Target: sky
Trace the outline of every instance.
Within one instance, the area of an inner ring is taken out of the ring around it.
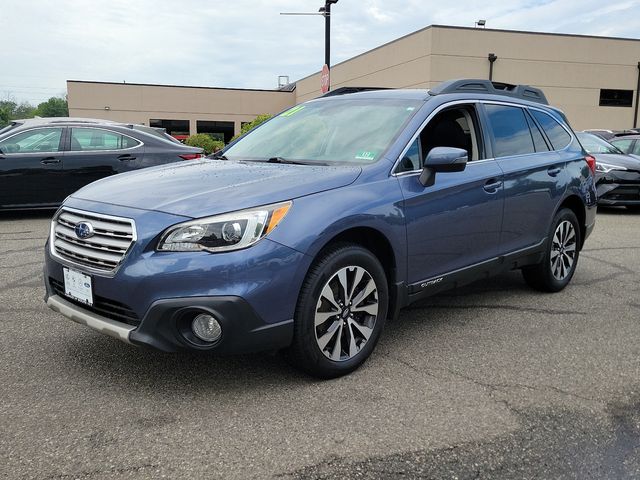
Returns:
[[[278,75],[288,75],[291,82],[320,70],[324,61],[324,19],[320,16],[281,16],[279,12],[317,12],[323,0],[0,0],[0,100],[11,99],[36,104],[52,96],[66,94],[66,79],[122,82],[269,89],[277,87]],[[640,38],[640,0],[514,0],[506,1],[340,0],[332,8],[332,65],[429,25],[438,24],[474,27],[475,20],[486,19],[489,28]]]

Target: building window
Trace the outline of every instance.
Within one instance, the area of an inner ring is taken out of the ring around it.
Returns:
[[[234,135],[235,126],[234,122],[216,121],[205,121],[197,120],[197,132],[207,134],[216,140],[222,141],[225,143],[229,143]]]
[[[166,132],[170,135],[180,139],[186,138],[190,133],[190,128],[188,120],[178,120],[156,119],[150,119],[149,124],[150,127],[159,128],[164,128]]]
[[[633,90],[602,89],[601,88],[600,92],[600,98],[599,105],[602,106],[631,107],[633,103]]]

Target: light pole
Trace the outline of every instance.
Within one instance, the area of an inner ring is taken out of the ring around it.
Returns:
[[[308,13],[302,12],[298,13],[292,12],[285,12],[279,14],[281,15],[320,15],[324,16],[325,20],[325,64],[329,70],[330,68],[330,38],[331,6],[339,1],[337,0],[325,0],[324,6],[319,8],[318,13]]]

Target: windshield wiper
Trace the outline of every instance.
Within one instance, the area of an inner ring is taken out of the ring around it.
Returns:
[[[297,161],[286,159],[282,157],[272,157],[267,160],[268,163],[289,164],[295,164],[302,165],[305,163]]]
[[[326,166],[329,164],[320,162],[312,161],[307,162],[294,160],[286,159],[282,157],[272,157],[267,160],[267,163],[287,164],[302,165],[322,165]]]

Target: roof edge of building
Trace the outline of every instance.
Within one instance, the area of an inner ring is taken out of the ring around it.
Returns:
[[[539,35],[584,38],[590,38],[608,40],[612,40],[640,42],[640,38],[619,37],[564,33],[531,31],[490,28],[483,28],[463,26],[432,24],[404,35],[347,59],[332,65],[332,68],[338,66],[375,51],[412,36],[433,28],[486,31],[520,34],[532,34]],[[297,83],[320,73],[320,70],[296,80]]]
[[[218,87],[196,86],[183,85],[165,84],[138,83],[118,82],[82,80],[75,80],[67,79],[66,83],[100,84],[108,85],[129,86],[159,87],[168,88],[185,88],[194,89],[217,90],[244,91],[278,93],[290,93],[294,90],[270,89],[237,88],[231,87]]]

